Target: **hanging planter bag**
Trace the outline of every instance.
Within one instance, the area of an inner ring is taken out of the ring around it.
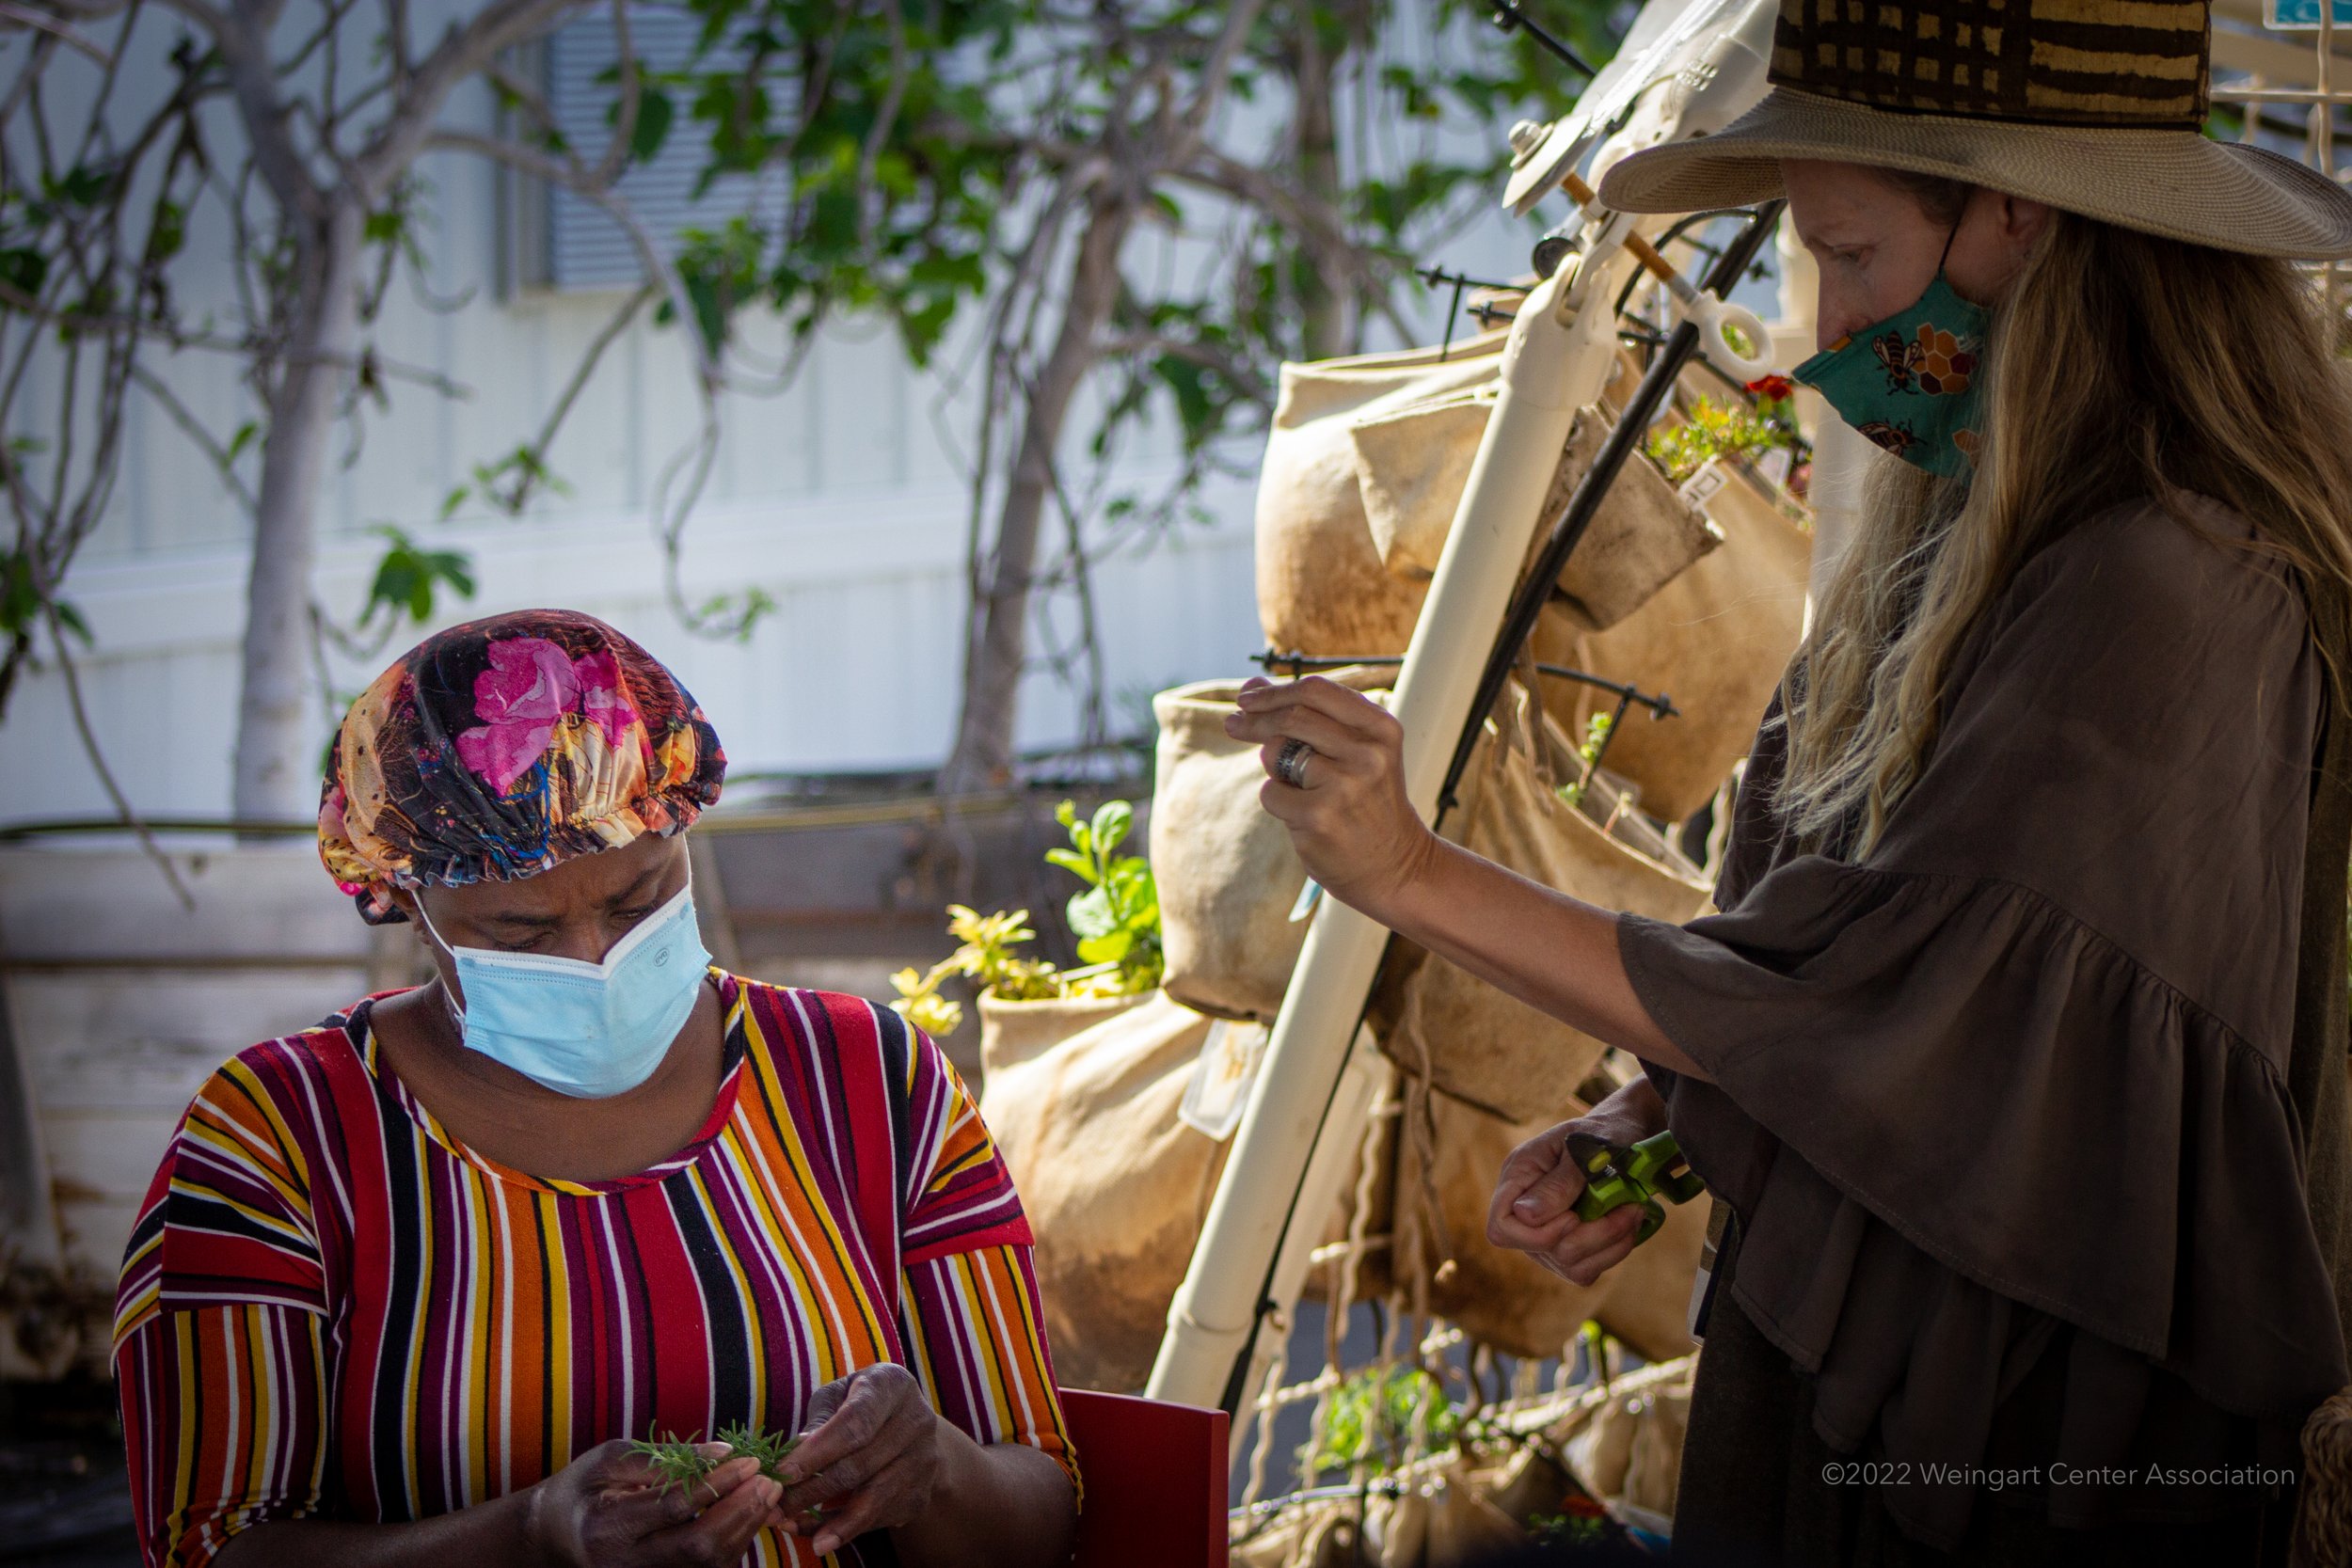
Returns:
[[[1305,938],[1307,921],[1291,919],[1306,879],[1286,828],[1263,809],[1258,794],[1264,778],[1257,744],[1233,740],[1223,729],[1242,683],[1229,680],[1194,683],[1162,692],[1152,700],[1159,729],[1148,847],[1160,897],[1165,990],[1186,1006],[1216,1016],[1269,1022],[1275,1017]],[[1359,690],[1374,691],[1394,680],[1393,669],[1356,667],[1331,672],[1329,677]]]
[[[1029,1060],[1074,1035],[1143,1003],[1148,994],[1110,998],[1057,998],[1011,1001],[983,992],[977,1001],[980,1029],[979,1049],[983,1079]]]
[[[1710,890],[1693,867],[1645,854],[1560,797],[1560,787],[1578,780],[1582,765],[1522,687],[1512,685],[1498,704],[1502,722],[1487,721],[1458,792],[1463,803],[1447,831],[1470,850],[1543,884],[1605,909],[1625,910],[1675,925],[1695,918],[1706,907]],[[1426,1075],[1440,1090],[1513,1121],[1547,1116],[1584,1080],[1601,1057],[1605,1044],[1409,943],[1393,942],[1375,996],[1373,1019],[1384,1050],[1407,1074]],[[1599,808],[1607,792],[1588,787],[1591,803]]]
[[[1262,626],[1274,648],[1323,656],[1400,654],[1407,643],[1496,400],[1505,329],[1455,344],[1442,360],[1434,349],[1284,366],[1261,477],[1257,512],[1258,588]],[[1706,518],[1684,504],[1649,460],[1629,461],[1562,575],[1553,611],[1581,628],[1606,626],[1629,614],[1718,542]],[[1564,506],[1600,446],[1608,419],[1597,408],[1584,410],[1540,511],[1547,517]]]
[[[1507,328],[1454,344],[1444,361],[1434,349],[1280,366],[1278,398],[1262,467],[1256,505],[1256,582],[1262,627],[1275,649],[1322,655],[1401,653],[1408,641],[1428,585],[1391,575],[1372,541],[1361,496],[1351,424],[1438,395],[1490,382],[1496,377]]]
[[[1210,1018],[1155,992],[1041,1050],[989,1059],[981,1113],[1011,1172],[1035,1237],[1034,1257],[1057,1374],[1066,1385],[1119,1392],[1138,1390],[1147,1379],[1223,1165],[1265,1041],[1263,1029]]]
[[[1138,1390],[1147,1378],[1222,1164],[1223,1147],[1181,1122],[1177,1114],[1187,1080],[1215,1021],[1156,993],[1022,1059],[989,1060],[980,1112],[1009,1168],[1035,1236],[1034,1262],[1057,1376],[1068,1386],[1114,1391]]]
[[[1804,630],[1812,539],[1743,475],[1734,473],[1705,503],[1724,543],[1668,583],[1635,612],[1604,630],[1583,629],[1562,616],[1546,616],[1534,640],[1537,657],[1671,695],[1679,716],[1654,721],[1635,710],[1621,723],[1609,747],[1608,766],[1634,783],[1644,810],[1666,821],[1681,821],[1713,798],[1743,754]],[[1547,682],[1547,706],[1567,733],[1581,736],[1591,714],[1613,708],[1615,697],[1577,683]]]
[[[1356,420],[1348,432],[1356,449],[1360,497],[1375,548],[1391,575],[1424,583],[1433,577],[1500,389],[1490,384]],[[1628,617],[1722,540],[1705,515],[1687,503],[1652,461],[1638,453],[1626,462],[1565,566],[1555,589],[1552,609],[1580,629],[1603,629]],[[1600,408],[1589,405],[1580,414],[1540,515],[1531,551],[1540,549],[1549,529],[1597,456],[1611,421]]]
[[[1645,455],[1629,461],[1567,565],[1537,625],[1537,657],[1672,696],[1680,715],[1663,721],[1630,717],[1613,746],[1612,764],[1636,784],[1645,811],[1677,821],[1708,803],[1741,754],[1802,630],[1811,539],[1743,475],[1736,474],[1694,513]],[[1257,583],[1262,626],[1272,647],[1320,656],[1400,654],[1407,644],[1492,405],[1505,330],[1458,343],[1442,362],[1429,350],[1284,366],[1257,500]],[[1588,408],[1552,482],[1543,514],[1556,515],[1599,448],[1603,422]],[[1585,687],[1547,681],[1545,705],[1569,733],[1581,736],[1590,714],[1613,702]]]

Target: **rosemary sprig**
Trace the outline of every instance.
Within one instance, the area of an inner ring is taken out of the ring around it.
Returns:
[[[758,1461],[761,1474],[783,1484],[787,1481],[782,1470],[783,1461],[799,1446],[800,1438],[780,1433],[762,1433],[741,1423],[719,1430],[716,1441],[727,1444],[731,1450],[730,1457],[748,1457]]]
[[[717,1458],[705,1453],[697,1436],[680,1438],[673,1432],[656,1439],[649,1426],[647,1439],[630,1441],[630,1451],[644,1458],[660,1481],[663,1495],[674,1488],[690,1489],[722,1465],[740,1456],[757,1461],[760,1473],[786,1485],[781,1465],[798,1445],[800,1438],[780,1433],[763,1433],[741,1422],[720,1429],[713,1441],[726,1446],[730,1452]]]

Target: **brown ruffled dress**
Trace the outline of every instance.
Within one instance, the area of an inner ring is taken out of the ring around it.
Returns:
[[[1702,1560],[1900,1561],[1919,1544],[1973,1560],[2021,1524],[2045,1542],[2162,1525],[2182,1546],[2241,1521],[2275,1520],[2304,1418],[2348,1379],[2334,1272],[2344,1257],[2346,725],[2324,721],[2325,673],[2299,594],[2279,568],[2222,541],[2250,536],[2234,514],[2201,503],[2187,519],[2135,503],[2074,527],[2030,560],[1956,659],[1932,757],[1869,853],[1852,861],[1792,844],[1770,805],[1786,742],[1774,711],[1756,741],[1712,915],[1678,927],[1627,913],[1618,927],[1628,974],[1657,1022],[1713,1082],[1651,1069],[1692,1164],[1736,1216],[1702,1358],[1677,1532]],[[1877,1469],[1821,1474],[1836,1455],[1881,1462]]]

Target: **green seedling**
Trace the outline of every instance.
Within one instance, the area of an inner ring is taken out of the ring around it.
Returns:
[[[725,1446],[729,1451],[721,1457],[706,1454],[697,1437],[679,1438],[673,1432],[657,1440],[649,1428],[647,1439],[630,1441],[630,1451],[644,1458],[660,1479],[664,1496],[672,1489],[691,1489],[723,1465],[738,1457],[756,1460],[761,1474],[782,1484],[790,1484],[783,1471],[783,1463],[799,1444],[800,1438],[780,1433],[763,1433],[741,1422],[720,1429],[713,1441]]]

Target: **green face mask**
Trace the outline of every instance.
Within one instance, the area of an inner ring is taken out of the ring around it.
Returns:
[[[1949,479],[1969,476],[1980,445],[1976,389],[1991,312],[1958,296],[1940,271],[1917,302],[1890,318],[1851,334],[1794,368],[1791,377],[1818,390],[1840,417],[1882,448],[1931,473]]]

